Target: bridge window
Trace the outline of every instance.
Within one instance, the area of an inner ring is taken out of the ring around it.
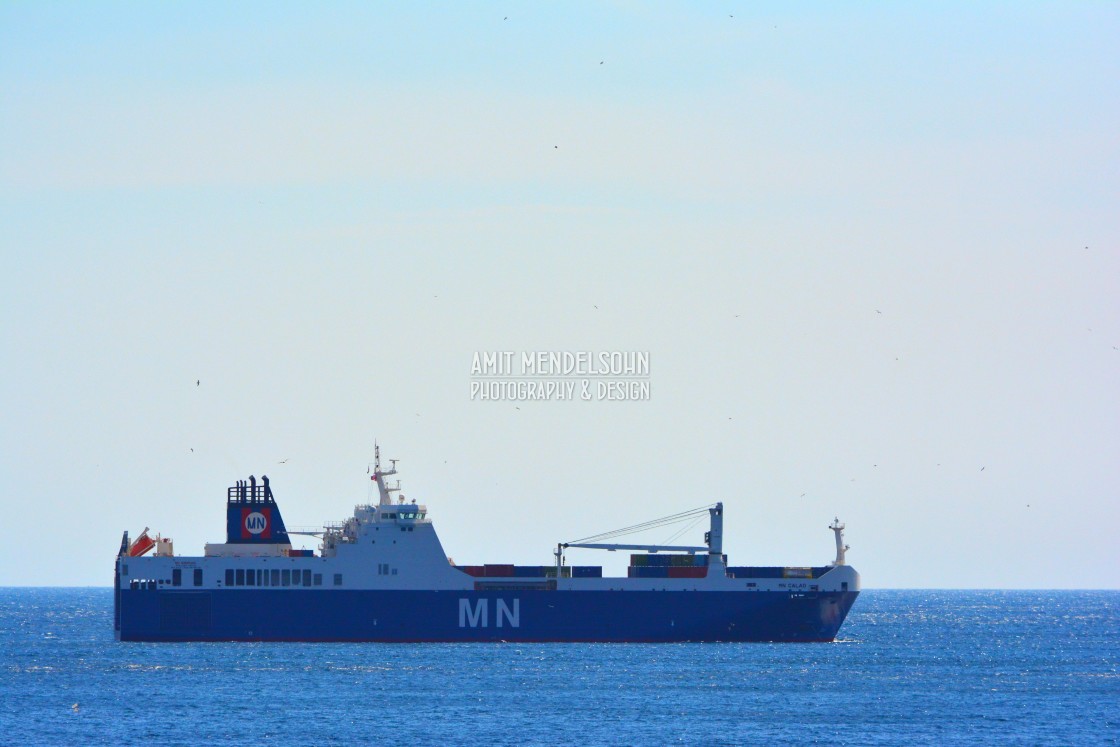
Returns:
[[[302,573],[303,586],[308,587],[312,586],[312,577],[310,569],[305,569]]]
[[[280,573],[279,569],[272,569],[270,572],[271,582],[271,586],[280,586]]]
[[[202,569],[194,569],[193,574],[193,580],[194,586],[198,587],[203,585],[203,580]]]
[[[234,573],[233,569],[225,569],[225,586],[234,586]]]
[[[246,573],[246,586],[255,586],[256,574],[255,569],[248,569]]]
[[[172,570],[172,585],[177,587],[182,585],[182,572],[180,568],[176,568]]]
[[[244,569],[236,569],[235,574],[235,586],[243,586],[245,583],[245,573]]]
[[[313,586],[322,586],[322,573],[315,573],[313,576]]]
[[[342,586],[342,574],[337,572],[334,576],[334,586]]]
[[[281,573],[282,586],[286,587],[290,586],[291,582],[291,573],[290,569],[283,569]]]

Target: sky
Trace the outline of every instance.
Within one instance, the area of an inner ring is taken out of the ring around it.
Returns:
[[[829,521],[839,516],[865,588],[1120,588],[1120,302],[1120,7],[1114,3],[405,3],[4,3],[0,3],[0,387],[0,585],[108,586],[121,533],[151,527],[188,556],[223,538],[225,487],[267,473],[290,528],[341,520],[367,499],[374,439],[399,463],[404,495],[427,505],[448,554],[458,563],[548,564],[555,544],[722,500],[731,565],[821,565],[834,558]],[[648,352],[648,400],[472,400],[472,358],[485,352]],[[624,575],[625,554],[581,550],[567,559]],[[699,545],[705,525],[675,540]]]

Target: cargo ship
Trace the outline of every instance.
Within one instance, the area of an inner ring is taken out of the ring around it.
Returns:
[[[308,531],[288,531],[267,477],[239,480],[226,491],[226,542],[206,544],[203,556],[175,556],[172,540],[144,531],[132,541],[125,531],[114,568],[114,635],[121,641],[475,642],[636,642],[833,641],[860,590],[860,575],[845,562],[844,525],[837,520],[831,524],[837,556],[829,565],[794,567],[729,566],[723,551],[723,503],[715,504],[576,541],[558,543],[547,566],[523,566],[508,564],[456,565],[444,552],[426,505],[406,500],[386,479],[396,474],[397,459],[384,471],[375,444],[369,502],[356,506],[351,518]],[[710,523],[702,545],[626,544],[603,541],[677,522],[702,520],[706,513]],[[627,577],[604,577],[601,566],[568,565],[566,556],[571,548],[631,552]],[[303,533],[319,540],[318,550],[294,549],[290,538]]]

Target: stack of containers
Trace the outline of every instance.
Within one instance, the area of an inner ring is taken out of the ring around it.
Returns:
[[[728,575],[734,578],[804,578],[809,579],[816,578],[828,571],[828,567],[761,567],[731,567],[727,569]]]
[[[512,577],[525,578],[556,578],[556,566],[519,566],[503,564],[488,564],[481,566],[456,566],[457,569],[473,577],[504,578]],[[602,566],[565,566],[561,568],[563,578],[602,578]]]
[[[514,577],[556,577],[556,566],[514,566]],[[602,577],[602,566],[563,566],[563,577]]]
[[[484,577],[513,577],[515,565],[509,564],[487,564],[483,566],[484,568]]]
[[[556,578],[557,572],[556,566],[545,566],[544,576],[548,578]],[[561,566],[561,577],[566,578],[570,578],[572,574],[572,566]]]
[[[705,554],[668,554],[664,555],[644,554],[632,554],[627,577],[636,578],[706,578],[709,555]]]

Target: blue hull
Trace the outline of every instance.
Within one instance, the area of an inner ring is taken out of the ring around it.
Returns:
[[[832,641],[859,592],[815,592],[803,594],[764,592],[503,590],[499,591],[397,591],[228,589],[214,590],[122,589],[118,591],[118,638],[127,641],[476,642],[601,642]]]

